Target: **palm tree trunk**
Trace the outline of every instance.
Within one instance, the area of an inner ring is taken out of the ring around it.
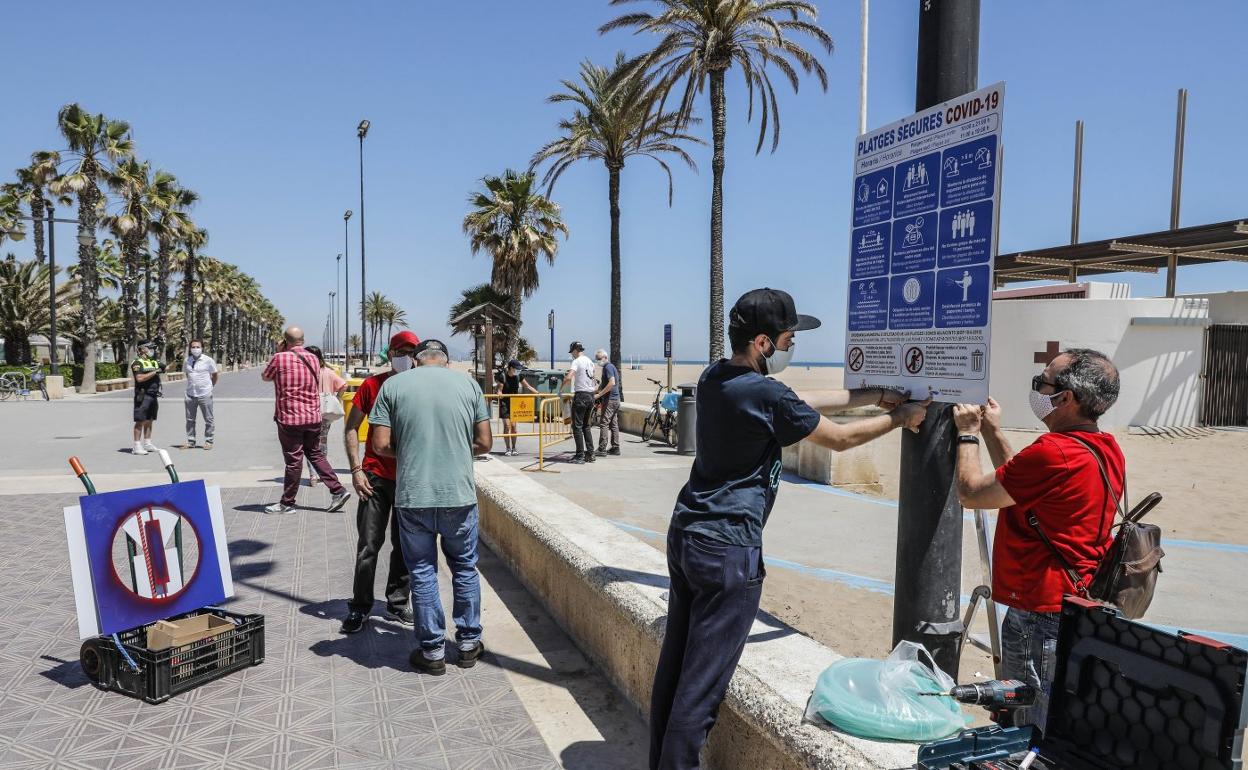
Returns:
[[[154,336],[158,349],[167,357],[171,357],[168,348],[168,330],[170,266],[170,245],[163,240],[158,242],[157,260],[158,266],[156,315],[155,332]]]
[[[95,236],[97,219],[96,204],[101,194],[93,181],[89,181],[79,194],[79,232],[80,240],[78,250],[79,265],[78,276],[80,288],[80,303],[83,327],[81,331],[83,374],[79,392],[88,394],[96,391],[95,373],[96,359],[97,310],[99,295],[99,279],[96,258]],[[98,171],[93,161],[87,159],[83,164],[82,173],[92,180]],[[87,237],[91,238],[89,244],[82,243]]]
[[[138,243],[133,234],[128,234],[122,238],[122,258],[123,262],[121,296],[121,306],[123,321],[123,337],[126,361],[130,360],[135,354],[138,338],[137,322],[138,310],[138,286],[139,276]],[[139,229],[136,224],[131,233]]]
[[[723,192],[722,187],[725,158],[726,109],[724,86],[726,70],[717,69],[710,72],[710,88],[713,142],[710,264],[709,364],[724,357],[724,343],[723,226]]]
[[[46,259],[44,242],[45,240],[44,221],[46,209],[44,199],[36,193],[30,200],[31,217],[36,220],[33,224],[33,245],[37,262],[41,265],[45,264]],[[52,223],[46,223],[50,228]]]
[[[193,251],[188,248],[183,274],[182,290],[183,294],[183,347],[188,346],[191,339],[196,337],[194,330],[194,312],[193,297],[195,274],[195,262]]]
[[[517,357],[518,353],[519,331],[519,322],[515,326],[508,324],[506,334],[505,362]],[[513,289],[510,310],[517,320],[521,318],[522,302],[522,292],[518,286]],[[492,371],[493,361],[485,363],[485,371]]]
[[[621,255],[620,232],[620,167],[609,166],[610,244],[611,275],[610,280],[610,360],[619,368],[621,360]]]

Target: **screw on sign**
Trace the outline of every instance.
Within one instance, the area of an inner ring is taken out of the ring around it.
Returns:
[[[908,372],[912,374],[916,374],[922,370],[924,359],[923,351],[918,347],[912,347],[906,350],[905,359],[905,365]]]
[[[856,346],[850,348],[847,363],[851,371],[859,371],[862,367],[864,360],[864,354],[862,348]]]

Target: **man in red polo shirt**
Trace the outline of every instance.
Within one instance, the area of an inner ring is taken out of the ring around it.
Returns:
[[[358,543],[352,599],[348,603],[348,614],[339,630],[350,635],[362,630],[374,606],[374,582],[378,555],[385,540],[388,524],[390,529],[391,552],[386,587],[387,617],[410,627],[415,623],[410,601],[410,574],[403,558],[394,506],[396,482],[395,458],[376,455],[370,442],[366,445],[363,461],[359,461],[358,429],[371,410],[383,383],[391,377],[412,368],[414,352],[420,341],[416,334],[405,330],[394,335],[389,343],[388,355],[393,369],[366,378],[355,393],[351,411],[345,422],[345,446],[352,473],[352,482],[360,500],[357,512]]]
[[[1125,458],[1113,435],[1099,430],[1097,419],[1115,403],[1119,393],[1119,373],[1104,354],[1088,349],[1066,349],[1031,382],[1030,403],[1033,413],[1050,431],[1015,454],[1000,427],[1000,407],[990,398],[987,406],[958,405],[953,412],[958,431],[957,488],[963,507],[999,510],[993,549],[992,600],[1008,607],[1002,626],[1003,676],[1032,683],[1041,693],[1035,707],[1016,711],[1015,722],[1044,728],[1061,604],[1064,594],[1083,594],[1110,545],[1117,500],[1125,488]],[[996,472],[982,472],[979,450],[980,430]],[[1078,586],[1067,573],[1063,561],[1079,576]],[[1051,541],[1062,559],[1044,542],[1040,532]]]
[[[264,508],[266,513],[281,514],[294,512],[297,492],[301,481],[305,454],[332,496],[328,511],[340,511],[351,495],[338,480],[320,444],[321,416],[320,401],[319,360],[303,348],[304,335],[300,327],[291,326],[284,331],[283,340],[262,374],[262,380],[275,383],[275,420],[285,462],[284,490],[280,501]]]

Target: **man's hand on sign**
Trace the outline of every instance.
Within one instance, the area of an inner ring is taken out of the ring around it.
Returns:
[[[981,408],[981,415],[983,423],[996,430],[999,430],[1001,426],[1001,417],[1002,411],[1000,405],[993,398],[989,397],[987,405]]]
[[[930,397],[922,402],[907,402],[898,404],[890,413],[899,421],[900,426],[910,430],[917,434],[926,416],[928,406],[933,402]]]
[[[889,411],[906,402],[910,397],[910,390],[899,390],[882,387],[878,388],[879,394],[877,402],[877,406]]]
[[[980,433],[983,407],[969,404],[956,404],[953,412],[955,424],[959,433],[975,434]]]

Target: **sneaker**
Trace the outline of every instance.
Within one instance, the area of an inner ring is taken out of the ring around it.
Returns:
[[[409,657],[410,664],[417,670],[435,676],[440,676],[446,673],[445,659],[431,659],[425,656],[422,650],[418,648],[412,651]]]
[[[594,455],[597,457],[602,457],[607,455],[607,450],[604,448],[599,448]]]
[[[147,455],[149,452],[143,447],[142,443],[135,441],[132,451],[132,454],[137,455]]]
[[[196,441],[193,439],[188,439],[184,444],[183,448],[188,449],[192,449],[196,448]]]
[[[415,622],[414,613],[410,605],[396,608],[388,608],[385,617],[390,620],[394,621],[406,626],[413,627]]]
[[[150,439],[145,439],[143,442],[143,448],[150,452],[158,452],[158,447],[154,445]]]
[[[332,496],[330,504],[327,509],[328,512],[336,512],[342,510],[346,503],[351,498],[351,492],[344,489],[343,491]]]
[[[212,450],[213,448],[213,443],[211,440],[207,440],[203,446],[204,451],[205,450]]]
[[[572,457],[571,464],[583,465],[586,461],[583,456],[577,456]]]
[[[596,460],[593,452],[587,452],[584,458],[584,463],[592,463]]]
[[[619,447],[615,446],[608,450],[607,454],[611,456],[617,456],[621,455],[621,451]]]
[[[284,514],[291,513],[297,510],[294,505],[288,505],[281,502],[278,502],[265,507],[264,512],[267,514]]]
[[[480,658],[484,652],[484,645],[482,641],[478,641],[470,648],[466,649],[460,648],[458,658],[457,665],[461,668],[470,668],[474,666]]]
[[[357,633],[363,629],[369,617],[363,613],[353,610],[351,610],[343,621],[340,628],[340,632],[346,634],[353,634]]]

